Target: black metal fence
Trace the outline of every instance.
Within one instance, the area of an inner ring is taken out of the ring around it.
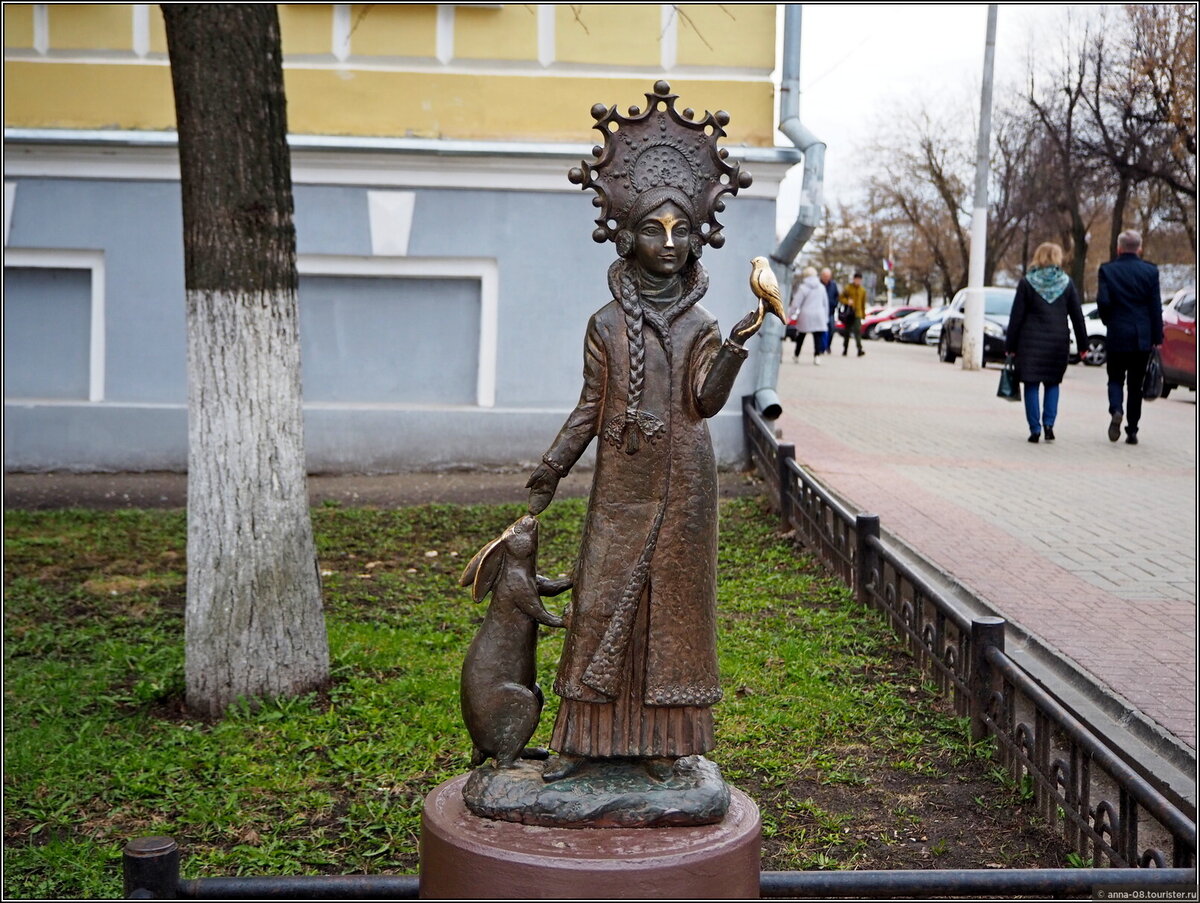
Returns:
[[[1133,872],[1113,869],[1004,870],[957,870],[760,872],[760,896],[764,898],[801,898],[988,897],[1032,897],[1184,900],[1194,898],[1196,869],[1165,868]],[[418,876],[217,877],[186,880],[179,876],[180,852],[170,837],[147,837],[131,842],[124,850],[124,886],[126,899],[239,899],[243,900],[362,899],[415,899],[421,894]],[[497,888],[497,897],[505,897],[504,888]],[[587,898],[587,888],[580,888],[581,897]]]
[[[1040,813],[1084,863],[1122,867],[1194,868],[1197,838],[1194,812],[1187,815],[1130,767],[1004,652],[1004,620],[993,617],[973,617],[922,575],[905,550],[882,537],[879,517],[851,511],[796,463],[794,445],[780,443],[749,397],[743,398],[743,423],[751,462],[765,480],[783,529],[795,531],[797,539],[852,588],[860,601],[882,612],[926,673],[952,700],[957,713],[970,716],[973,738],[995,737],[997,757],[1016,782],[1030,789]]]

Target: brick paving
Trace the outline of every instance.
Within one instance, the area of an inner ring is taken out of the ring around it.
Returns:
[[[865,343],[866,357],[841,357],[840,344],[815,367],[806,347],[799,363],[791,363],[791,343],[786,344],[777,388],[785,411],[776,424],[802,464],[859,510],[880,515],[883,526],[1005,616],[1072,661],[1193,750],[1196,746],[1196,393],[1183,389],[1144,405],[1138,447],[1107,441],[1106,377],[1102,367],[1070,366],[1062,387],[1055,443],[1028,444],[1023,406],[996,398],[997,365],[975,372],[939,362],[933,348],[877,341]]]

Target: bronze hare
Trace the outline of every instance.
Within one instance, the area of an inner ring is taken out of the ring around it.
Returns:
[[[544,757],[544,751],[525,751],[525,746],[537,727],[545,697],[536,682],[535,658],[538,624],[563,628],[564,620],[546,610],[539,597],[556,595],[571,587],[571,579],[550,580],[535,573],[540,524],[535,517],[525,514],[473,557],[461,576],[460,585],[472,587],[472,598],[478,603],[490,592],[493,596],[483,621],[471,643],[462,667],[460,691],[462,714],[473,744],[472,768],[493,756],[500,767],[510,766],[522,755]]]

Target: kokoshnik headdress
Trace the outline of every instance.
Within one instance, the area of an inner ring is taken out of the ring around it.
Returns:
[[[688,247],[693,259],[682,273],[681,297],[663,311],[642,303],[634,266],[623,259],[616,260],[607,273],[611,291],[624,312],[629,348],[630,372],[625,412],[611,419],[603,432],[606,440],[630,454],[638,452],[643,438],[654,444],[665,431],[665,424],[653,413],[640,411],[645,375],[644,324],[648,322],[659,336],[669,359],[671,354],[670,323],[699,300],[708,288],[708,276],[697,260],[705,243],[719,249],[725,242],[717,215],[726,208],[722,195],[735,194],[752,183],[751,175],[728,161],[728,151],[716,145],[731,117],[722,110],[696,121],[693,109],[677,112],[669,83],[660,79],[646,96],[646,110],[631,105],[627,116],[598,102],[590,111],[605,142],[593,148],[594,163],[583,162],[568,173],[569,181],[597,192],[591,203],[600,210],[592,236],[596,242],[615,241],[620,258],[631,255],[637,221],[666,200],[677,204],[691,220],[692,232]]]
[[[753,178],[736,163],[728,163],[728,150],[717,148],[717,140],[725,136],[724,126],[731,120],[727,112],[706,113],[704,118],[696,121],[694,111],[686,108],[681,115],[675,108],[676,97],[666,80],[654,84],[654,93],[646,93],[647,109],[630,106],[626,116],[600,102],[592,107],[591,114],[604,137],[604,144],[593,147],[594,163],[583,162],[567,174],[571,182],[596,191],[592,204],[601,209],[593,235],[595,242],[617,241],[620,230],[637,226],[627,219],[640,195],[654,189],[675,188],[690,200],[690,212],[696,217],[693,227],[701,243],[720,249],[724,242],[722,226],[715,216],[726,208],[722,196],[750,186]]]

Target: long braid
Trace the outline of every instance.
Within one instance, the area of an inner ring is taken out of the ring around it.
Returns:
[[[644,389],[645,364],[644,318],[640,301],[634,268],[628,265],[620,267],[618,297],[624,313],[629,349],[630,372],[626,410],[634,414],[639,410]]]

